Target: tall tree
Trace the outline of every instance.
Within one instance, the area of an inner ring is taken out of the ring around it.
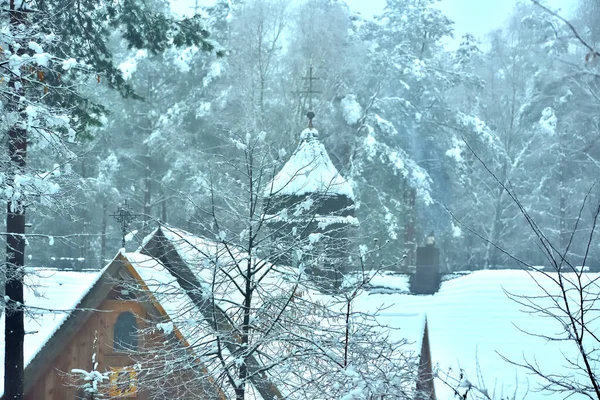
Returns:
[[[593,102],[584,92],[590,81],[588,73],[577,66],[574,47],[569,45],[568,27],[558,24],[556,18],[531,5],[517,6],[508,26],[490,35],[491,47],[487,54],[478,54],[474,71],[486,85],[482,88],[472,87],[455,100],[462,105],[463,113],[459,114],[463,128],[458,127],[452,146],[447,152],[449,162],[458,161],[461,167],[453,172],[454,189],[461,200],[450,207],[467,228],[461,240],[470,251],[464,257],[467,263],[494,268],[513,263],[501,253],[501,249],[510,249],[512,253],[534,264],[546,263],[531,243],[536,239],[524,226],[525,222],[505,189],[497,185],[490,171],[513,189],[548,236],[563,249],[569,248],[570,256],[581,260],[585,252],[580,239],[574,239],[574,245],[569,246],[570,237],[579,214],[579,206],[575,199],[584,187],[592,185],[595,166]],[[586,233],[579,227],[576,237]],[[592,217],[586,211],[585,218]]]
[[[452,24],[434,5],[435,1],[402,0],[387,2],[383,14],[377,18],[377,22],[365,22],[358,30],[359,37],[368,44],[364,68],[368,71],[359,91],[352,93],[342,101],[342,111],[349,125],[354,127],[356,132],[351,161],[353,175],[361,194],[361,206],[374,224],[367,228],[371,233],[379,230],[378,238],[383,242],[392,239],[396,262],[401,266],[403,254],[409,255],[408,262],[413,263],[418,231],[422,235],[432,229],[444,230],[448,222],[437,205],[447,196],[447,175],[441,167],[444,145],[450,136],[444,125],[454,117],[449,110],[442,93],[454,84],[452,74],[444,72],[444,60],[447,55],[440,41],[451,34]]]

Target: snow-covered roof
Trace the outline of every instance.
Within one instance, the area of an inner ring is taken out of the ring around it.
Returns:
[[[225,308],[229,307],[232,303],[240,304],[243,298],[230,280],[244,279],[236,275],[236,268],[232,268],[227,279],[214,275],[220,270],[212,264],[218,259],[221,268],[228,268],[232,256],[239,262],[245,262],[245,255],[234,248],[226,249],[223,245],[205,238],[198,237],[186,231],[164,225],[159,231],[172,246],[179,257],[196,277],[206,296],[214,296],[215,302]],[[381,313],[376,318],[374,329],[387,336],[388,331],[393,332],[393,340],[404,343],[401,350],[404,356],[417,357],[421,354],[425,330],[426,314],[408,311],[388,313],[384,310],[377,310]],[[299,274],[294,268],[278,266],[262,280],[261,287],[267,292],[272,294],[289,291],[294,285],[294,274]],[[342,316],[345,305],[339,299],[315,290],[302,290],[302,299],[330,308]],[[190,342],[195,341],[194,334],[203,337],[208,333],[198,325],[198,309],[195,317],[189,317],[195,321],[194,329],[184,330],[184,334]],[[386,277],[376,276],[372,280],[372,284],[379,285],[379,281],[387,281]],[[395,288],[401,287],[408,289],[408,280],[404,279],[401,283],[395,283]],[[146,246],[157,232],[157,230],[144,240]],[[260,307],[261,297],[257,296],[253,307]],[[365,305],[363,299],[359,297],[357,305],[361,307]],[[294,378],[290,375],[288,384],[293,387]],[[189,303],[184,309],[190,310],[194,307]],[[278,374],[285,374],[284,370],[275,369]],[[161,251],[171,251],[167,248],[160,247]],[[211,282],[216,282],[216,286],[211,286]],[[287,387],[279,387],[284,392]],[[178,307],[175,305],[175,316]],[[175,319],[175,325],[180,324]],[[243,282],[238,281],[238,286]],[[159,269],[165,268],[159,265]],[[276,348],[278,344],[272,344]]]
[[[516,398],[522,398],[528,392],[526,399],[563,399],[564,395],[556,394],[549,397],[535,390],[541,383],[540,378],[532,375],[523,369],[503,360],[501,356],[516,362],[530,361],[539,363],[543,371],[565,373],[568,369],[563,353],[572,360],[578,360],[577,348],[573,342],[546,341],[542,338],[526,334],[523,330],[538,334],[555,335],[564,332],[564,327],[554,319],[525,312],[524,307],[508,297],[507,292],[516,295],[541,296],[536,300],[544,309],[551,310],[554,305],[538,284],[551,294],[557,294],[557,286],[541,273],[517,270],[479,271],[444,282],[437,294],[425,296],[409,294],[406,276],[396,275],[387,275],[357,299],[354,306],[357,311],[377,312],[379,323],[394,326],[398,316],[408,313],[426,314],[432,361],[435,368],[437,364],[442,373],[452,369],[450,374],[457,377],[463,369],[468,379],[475,385],[487,388],[492,398],[503,398],[516,392]],[[583,279],[591,283],[587,290],[594,295],[590,301],[598,298],[598,284],[594,281],[600,278],[600,274],[586,274]],[[451,389],[436,379],[436,394],[438,399],[455,398]],[[588,316],[588,323],[592,331],[600,327],[597,314]],[[478,381],[478,367],[485,383]],[[590,313],[598,307],[589,303]],[[398,334],[391,330],[392,335]]]
[[[393,332],[394,339],[398,340],[403,339],[407,341],[403,347],[404,351],[411,353],[414,356],[420,356],[424,338],[425,328],[427,321],[426,313],[394,312],[391,313],[382,311],[376,314],[376,319],[379,324],[381,329],[388,329]],[[360,307],[360,304],[355,304],[355,306]]]
[[[350,184],[338,171],[333,164],[324,146],[318,139],[318,131],[313,128],[307,128],[301,134],[301,141],[295,152],[271,182],[265,187],[264,196],[276,196],[280,195],[289,196],[299,196],[311,193],[317,193],[329,196],[342,195],[354,200],[354,193]]]
[[[188,306],[189,302],[189,298],[185,290],[181,288],[177,280],[164,266],[160,261],[153,257],[138,252],[124,253],[123,254],[133,268],[156,302],[158,307],[162,308],[168,321],[161,322],[157,327],[168,334],[175,328],[182,334],[184,339],[188,340],[188,333],[186,329],[192,316]]]
[[[29,364],[64,322],[81,300],[100,277],[106,268],[102,270],[68,271],[49,268],[27,268],[26,285],[24,296],[25,303],[28,308],[25,318],[24,358],[25,366]],[[5,314],[0,319],[0,337],[4,338]],[[4,360],[4,340],[0,340],[0,360]],[[4,377],[4,364],[0,362],[0,378]],[[0,393],[3,393],[4,380],[0,379]]]
[[[379,298],[373,297],[373,294],[386,294],[409,293],[410,287],[410,280],[408,275],[394,273],[387,271],[366,271],[351,275],[347,275],[342,287],[348,285],[352,287],[356,278],[361,279],[362,274],[369,274],[369,282],[362,294],[353,301],[353,307],[356,312],[368,311],[369,315],[373,315],[377,324],[381,330],[389,330],[394,341],[406,341],[403,350],[419,357],[422,348],[427,315],[419,310],[388,310],[389,303],[380,303]],[[327,302],[320,297],[319,302]]]

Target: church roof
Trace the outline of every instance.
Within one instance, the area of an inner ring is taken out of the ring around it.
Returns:
[[[354,192],[349,182],[341,175],[333,164],[324,146],[318,139],[318,131],[313,128],[307,128],[301,134],[301,142],[292,156],[275,177],[266,187],[264,192],[265,196],[299,196],[311,193],[317,193],[328,196],[345,196],[354,201]]]
[[[572,381],[585,381],[586,377],[569,362],[582,366],[576,343],[570,340],[546,340],[545,337],[566,337],[565,326],[554,318],[550,317],[550,313],[567,318],[560,308],[560,293],[554,280],[558,274],[519,270],[484,270],[462,275],[443,282],[439,291],[432,295],[410,295],[407,275],[388,274],[378,277],[371,282],[371,288],[355,300],[355,311],[376,314],[382,326],[394,326],[398,315],[409,313],[421,313],[427,316],[428,333],[432,360],[439,370],[439,376],[458,376],[463,372],[468,380],[478,387],[487,389],[491,398],[504,398],[508,395],[518,399],[564,399],[568,394],[539,392],[545,381],[522,368],[510,363],[506,359],[519,363],[529,362],[540,366],[541,370],[549,374],[572,374]],[[591,332],[600,330],[600,315],[596,304],[600,290],[597,283],[600,273],[582,274],[581,279],[589,295],[586,323]],[[456,398],[454,389],[435,379],[435,390],[438,399]],[[573,273],[564,273],[563,277],[570,296],[577,297],[579,293],[567,282],[576,282],[579,278]],[[527,296],[548,313],[533,313],[524,304],[529,302],[520,296]],[[598,342],[587,336],[588,353],[593,354],[598,348]],[[573,399],[587,398],[583,393],[569,397]],[[593,355],[595,369],[600,365]]]

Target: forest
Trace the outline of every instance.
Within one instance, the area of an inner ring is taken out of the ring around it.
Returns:
[[[599,93],[596,54],[582,44],[567,24],[535,4],[526,1],[517,6],[505,26],[480,39],[466,34],[452,50],[444,42],[453,35],[452,22],[428,0],[389,0],[383,13],[370,20],[352,12],[343,2],[318,0],[292,4],[286,1],[231,1],[195,8],[196,39],[178,26],[178,40],[161,36],[172,27],[139,14],[136,24],[112,29],[109,24],[87,21],[95,31],[69,31],[70,12],[57,22],[64,30],[49,34],[46,27],[31,27],[29,46],[22,51],[29,58],[28,105],[21,115],[34,130],[29,139],[27,174],[3,190],[4,201],[27,196],[28,263],[98,268],[120,248],[121,228],[111,215],[125,203],[134,215],[128,245],[134,248],[157,220],[209,237],[213,231],[205,212],[212,201],[222,201],[241,185],[236,175],[213,167],[221,160],[235,158],[247,135],[262,135],[272,161],[284,163],[296,147],[310,108],[316,112],[315,127],[337,169],[350,181],[356,193],[361,238],[387,243],[380,256],[401,269],[413,263],[412,250],[433,230],[447,270],[512,267],[514,262],[504,251],[535,266],[545,264],[534,242],[534,237],[518,207],[499,182],[510,187],[551,242],[564,249],[575,230],[570,256],[580,265],[600,194],[594,185],[599,164],[597,104]],[[598,4],[591,0],[581,1],[572,18],[572,24],[592,49],[599,39]],[[12,122],[10,89],[4,88],[2,128],[6,133]],[[168,2],[146,1],[142,6],[162,15],[169,14]],[[11,181],[8,154],[4,154],[2,182]],[[593,264],[600,254],[593,246],[588,264]],[[232,223],[230,235],[239,235],[241,228]],[[4,69],[4,82],[9,82],[10,69]],[[6,49],[3,64],[12,62]],[[216,188],[220,199],[207,195]]]

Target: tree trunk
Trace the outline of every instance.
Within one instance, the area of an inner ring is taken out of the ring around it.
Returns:
[[[405,204],[407,204],[407,219],[405,225],[404,240],[406,255],[406,266],[416,266],[415,253],[417,245],[416,240],[415,222],[416,208],[416,190],[412,188],[407,188],[405,191]]]
[[[145,161],[144,166],[145,170],[144,181],[144,197],[143,214],[143,218],[144,226],[146,226],[151,216],[151,203],[152,199],[151,192],[151,164],[150,166],[151,158],[149,152],[148,144],[144,144],[145,152],[144,159]]]
[[[492,223],[492,227],[486,249],[485,266],[486,269],[496,269],[498,266],[498,250],[496,246],[500,246],[500,235],[502,228],[502,209],[505,191],[503,187],[500,187],[497,194],[495,208],[494,218]],[[505,185],[507,181],[507,174],[508,166],[506,161],[503,166],[501,180]]]
[[[23,277],[24,273],[25,227],[25,209],[21,200],[7,202],[7,218],[6,227],[9,234],[7,238],[6,261],[5,295],[9,300],[7,304],[5,326],[5,383],[5,399],[23,399],[23,376],[24,358],[23,354],[24,336],[24,317],[22,305],[24,300]],[[9,156],[14,168],[12,179],[16,173],[23,173],[26,165],[27,133],[25,129],[14,126],[9,131],[9,139],[8,144]]]
[[[19,400],[23,398],[24,338],[24,316],[23,309],[20,305],[24,304],[24,291],[23,284],[25,239],[24,235],[25,225],[25,211],[19,202],[9,202],[7,209],[7,232],[10,233],[7,238],[6,262],[5,295],[9,299],[7,303],[5,325],[5,357],[4,368],[5,372],[4,381],[4,399]],[[14,138],[25,134],[23,130],[17,129],[11,129],[9,148],[14,148]],[[24,139],[17,143],[17,147],[22,148],[26,147]],[[10,149],[11,159],[17,154],[26,155]]]
[[[80,257],[89,260],[89,236],[87,236],[90,215],[88,209],[88,207],[84,207],[82,211],[82,226],[81,230],[82,236],[80,237],[81,241],[80,250]],[[86,163],[85,159],[82,159],[81,168],[81,178],[86,179],[87,175]]]
[[[559,193],[559,233],[560,251],[562,252],[566,251],[570,240],[570,232],[567,231],[567,216],[566,209],[567,205],[565,181],[566,181],[565,172],[566,164],[564,154],[560,154],[558,162],[559,176],[558,195]],[[564,148],[563,143],[561,143],[561,148]],[[558,138],[562,140],[562,135]]]
[[[239,368],[238,377],[240,383],[235,390],[236,396],[236,400],[244,400],[245,396],[245,388],[248,377],[248,367],[246,363],[250,336],[250,312],[252,304],[252,286],[253,276],[251,264],[252,250],[252,245],[249,245],[249,254],[247,258],[247,266],[245,280],[245,294],[243,304],[243,320],[241,330],[241,338],[239,350],[242,354],[240,356],[243,360]],[[249,232],[250,243],[252,243],[252,231]]]
[[[152,205],[152,189],[151,185],[152,174],[151,157],[149,145],[144,142],[143,150],[144,150],[143,158],[144,176],[143,223],[144,229],[147,229],[149,220],[151,219]],[[154,77],[151,74],[147,76],[147,92],[146,97],[149,105],[153,104]],[[153,130],[153,120],[150,116],[150,113],[148,109],[147,120],[141,125],[143,133],[144,131],[149,137]]]
[[[106,242],[107,228],[108,206],[108,202],[105,198],[103,202],[102,213],[101,238],[101,248],[100,255],[101,261],[99,265],[104,266],[106,255]]]
[[[160,203],[160,220],[162,224],[166,224],[167,222],[167,197],[166,195],[164,186],[160,183],[158,186],[158,194],[159,198],[158,203]]]
[[[7,201],[7,217],[6,221],[7,237],[5,291],[5,295],[8,299],[5,311],[5,349],[4,372],[4,398],[12,400],[23,400],[24,359],[24,315],[22,306],[24,302],[23,277],[24,273],[25,227],[25,211],[23,200],[17,199]],[[14,188],[14,179],[17,174],[25,174],[27,147],[27,132],[22,126],[15,124],[8,130],[8,153],[12,168],[8,184]],[[8,84],[14,97],[10,99],[10,107],[20,115],[20,121],[24,119],[22,106],[19,98],[24,95],[20,78],[15,77],[10,80]],[[10,26],[15,27],[23,23],[23,13],[19,11],[14,0],[10,0]],[[13,46],[9,47],[13,54],[19,51]]]
[[[485,265],[486,269],[496,269],[498,262],[498,252],[495,246],[499,245],[500,237],[501,224],[502,210],[503,197],[504,189],[501,188],[496,201],[494,217],[489,241],[487,245]]]
[[[569,244],[570,238],[570,232],[567,231],[566,205],[566,198],[563,186],[561,181],[559,188],[560,192],[559,207],[560,207],[559,211],[560,247],[560,251],[565,252]]]

